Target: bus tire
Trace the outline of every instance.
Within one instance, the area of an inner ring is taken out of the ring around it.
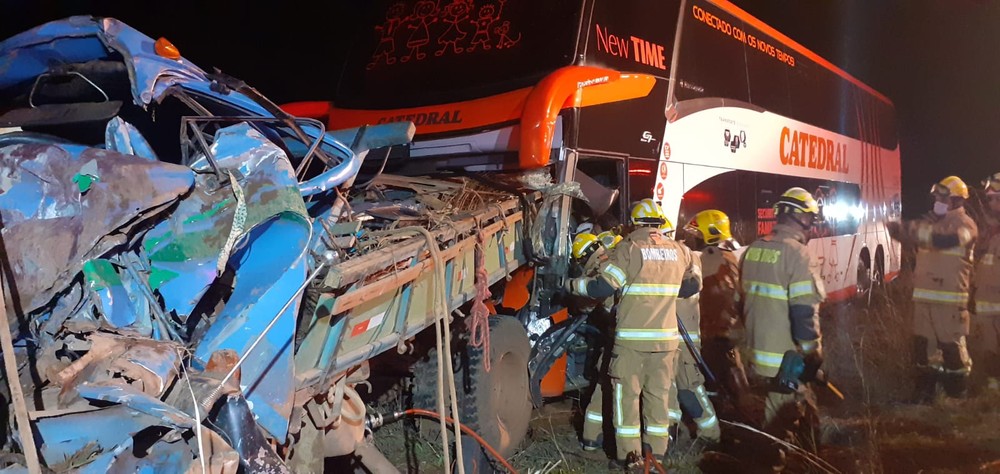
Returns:
[[[523,325],[514,316],[494,315],[489,318],[491,371],[486,371],[483,364],[484,350],[480,347],[473,347],[462,341],[460,350],[453,350],[453,363],[461,423],[474,431],[504,457],[512,455],[526,436],[532,413],[532,408],[528,387],[527,359],[530,352],[528,337]],[[418,362],[413,369],[412,403],[414,407],[437,411],[437,374],[436,351],[432,348],[427,358]],[[420,422],[420,432],[429,439],[437,439],[438,421],[424,418]],[[483,458],[483,449],[469,449],[470,443],[463,438],[463,455],[467,465]],[[450,405],[446,405],[447,416],[451,416]]]

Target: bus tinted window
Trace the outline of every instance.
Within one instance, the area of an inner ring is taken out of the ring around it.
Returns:
[[[746,102],[750,101],[743,44],[731,36],[734,28],[743,29],[742,22],[725,14],[722,10],[705,2],[690,2],[684,14],[684,21],[677,70],[677,84],[675,92],[678,101],[705,98],[725,98]]]
[[[675,93],[681,113],[692,113],[705,108],[723,105],[718,101],[704,100],[684,106],[683,102],[698,99],[720,98],[749,103],[762,109],[850,137],[878,144],[884,148],[895,149],[897,142],[893,109],[891,105],[875,97],[850,80],[829,69],[760,30],[704,0],[694,0],[684,13]]]
[[[459,101],[491,95],[533,85],[546,74],[574,61],[582,2],[578,0],[549,0],[542,2],[527,0],[381,0],[360,2],[358,18],[365,18],[367,26],[359,29],[337,89],[335,101],[340,108],[398,108]]]
[[[810,238],[855,234],[867,214],[860,195],[860,186],[856,184],[748,171],[730,171],[713,177],[700,183],[686,193],[681,204],[679,219],[682,224],[690,221],[697,212],[708,209],[718,209],[728,214],[732,224],[734,237],[743,244],[770,233],[776,221],[773,205],[788,188],[799,186],[811,192],[820,206],[821,218],[811,230]]]

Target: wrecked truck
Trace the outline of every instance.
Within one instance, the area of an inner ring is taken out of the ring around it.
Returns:
[[[567,318],[556,291],[567,268],[569,199],[582,196],[579,185],[550,169],[475,172],[456,168],[398,174],[382,172],[392,150],[410,144],[415,125],[403,122],[327,131],[319,120],[289,115],[243,81],[190,64],[167,39],[153,40],[116,19],[80,16],[51,22],[0,42],[0,241],[7,324],[4,396],[11,405],[3,436],[6,470],[97,472],[322,472],[326,457],[353,455],[374,472],[394,469],[372,444],[372,429],[420,409],[479,432],[493,459],[464,435],[454,455],[473,467],[512,453],[526,434],[532,406],[545,398],[541,381],[580,331],[581,319]],[[373,414],[358,391],[371,378],[373,358],[389,355],[407,360],[411,410]]]

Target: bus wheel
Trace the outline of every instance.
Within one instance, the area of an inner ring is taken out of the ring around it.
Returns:
[[[490,370],[486,371],[483,362],[484,352],[482,347],[473,347],[463,342],[462,349],[453,352],[456,386],[461,423],[474,431],[504,457],[512,455],[526,436],[532,413],[528,384],[527,358],[530,352],[529,342],[523,325],[514,316],[494,315],[489,318],[490,332],[489,344]],[[418,362],[413,369],[412,403],[414,407],[437,411],[437,376],[436,355],[433,349],[425,359]],[[483,464],[487,458],[484,451],[473,438],[463,436],[462,443],[467,472],[485,472]],[[428,440],[439,439],[437,420],[424,419],[420,421],[420,433]],[[447,416],[451,416],[450,405],[446,404]],[[479,466],[477,471],[468,470]]]
[[[867,249],[863,249],[859,256],[857,266],[856,289],[857,289],[856,293],[859,298],[867,299],[870,294],[873,281],[872,276],[870,255]]]

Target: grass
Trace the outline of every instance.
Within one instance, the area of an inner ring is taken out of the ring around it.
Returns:
[[[987,393],[962,401],[939,399],[931,406],[913,406],[905,403],[911,392],[910,333],[911,291],[905,275],[873,296],[871,304],[864,300],[825,308],[821,318],[824,336],[825,370],[847,399],[841,402],[828,394],[818,393],[822,416],[820,457],[843,473],[913,473],[1000,472],[1000,397],[1000,393]],[[520,473],[543,474],[583,474],[607,472],[608,453],[585,453],[579,448],[578,439],[582,409],[576,394],[570,394],[535,411],[527,439],[509,461]],[[381,428],[375,435],[376,444],[402,472],[441,472],[443,467],[438,431],[426,429],[424,436],[397,423]],[[746,472],[743,467],[757,454],[714,453],[703,458],[701,453],[682,448],[687,443],[682,439],[667,463],[672,472]],[[824,472],[799,460],[790,460],[788,472]],[[381,397],[377,410],[394,411],[401,405],[394,397]]]

